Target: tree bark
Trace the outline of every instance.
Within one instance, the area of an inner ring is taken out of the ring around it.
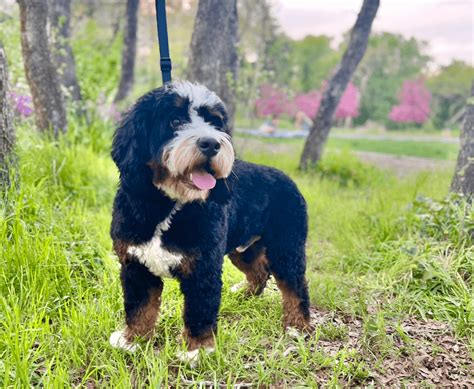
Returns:
[[[237,50],[238,36],[238,21],[236,0],[200,0],[198,7],[191,43],[191,54],[188,67],[188,79],[201,83],[218,94],[228,109],[230,128],[233,128],[235,112],[235,83],[237,78],[238,60]]]
[[[71,36],[70,30],[71,10],[71,0],[49,0],[49,11],[51,24],[53,31],[52,35],[53,41],[53,58],[59,74],[60,81],[67,91],[67,95],[71,97],[76,102],[81,100],[81,93],[76,74],[76,66],[73,52],[69,43]]]
[[[126,9],[126,23],[124,33],[124,41],[122,51],[121,76],[118,90],[114,100],[116,102],[124,100],[129,94],[133,86],[136,51],[137,35],[137,14],[138,12],[139,0],[127,0]]]
[[[334,114],[340,99],[365,52],[367,47],[372,24],[379,6],[379,0],[364,0],[363,4],[352,31],[348,47],[340,63],[336,69],[324,92],[319,109],[305,144],[300,163],[300,168],[305,169],[316,164],[321,158],[322,154],[331,126]]]
[[[462,193],[471,200],[472,200],[474,193],[474,83],[473,81],[471,91],[471,97],[468,99],[465,112],[463,126],[460,139],[460,150],[458,156],[455,172],[451,186],[451,191]]]
[[[12,113],[8,95],[9,87],[7,63],[4,49],[2,44],[0,42],[0,188],[9,185],[9,167],[12,160],[12,157],[15,140],[15,134],[12,122]]]
[[[58,80],[58,76],[56,68],[53,64],[48,40],[47,29],[48,8],[46,1],[30,0],[17,0],[20,7],[21,37],[21,41],[24,64],[26,76],[32,96],[35,113],[35,118],[38,129],[42,131],[52,130],[56,136],[61,131],[65,132],[67,128],[66,112]]]

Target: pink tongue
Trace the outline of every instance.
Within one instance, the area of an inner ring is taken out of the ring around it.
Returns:
[[[216,179],[210,174],[205,172],[203,173],[199,172],[193,172],[192,177],[192,181],[195,186],[202,190],[208,190],[214,188],[214,187],[216,183]]]

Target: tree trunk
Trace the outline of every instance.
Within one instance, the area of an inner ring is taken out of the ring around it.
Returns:
[[[379,0],[364,0],[362,7],[352,31],[348,47],[340,63],[336,69],[324,92],[319,109],[305,144],[300,163],[300,168],[305,169],[315,164],[320,160],[331,126],[334,114],[340,99],[365,52],[367,47],[372,24],[379,6]]]
[[[9,91],[7,62],[3,46],[0,42],[0,188],[8,186],[9,182],[9,166],[12,159],[12,156],[15,139],[15,134],[12,122],[12,114],[9,102],[8,89]]]
[[[230,128],[233,128],[235,112],[235,82],[237,77],[238,61],[237,49],[238,37],[238,21],[236,0],[200,0],[198,7],[191,44],[191,54],[188,67],[188,79],[201,83],[218,94],[226,105],[229,115]]]
[[[64,86],[73,101],[81,101],[81,95],[80,87],[77,78],[75,61],[72,49],[69,43],[70,39],[71,0],[49,0],[49,12],[51,24],[53,31],[52,37],[53,39],[53,58],[58,71],[61,84]]]
[[[56,68],[53,64],[48,41],[47,28],[48,9],[46,1],[17,0],[20,7],[21,37],[21,41],[24,64],[26,76],[32,96],[35,113],[35,118],[38,129],[42,131],[52,130],[56,136],[60,131],[66,131],[67,127],[66,113],[60,88]]]
[[[124,41],[122,51],[121,76],[118,90],[114,100],[116,102],[124,100],[128,95],[133,87],[137,37],[137,17],[139,2],[139,0],[127,0],[126,9],[126,23],[124,33]]]
[[[464,121],[460,139],[460,150],[458,156],[455,172],[451,186],[451,191],[463,193],[467,197],[472,200],[474,193],[474,83],[473,81],[471,91],[471,97],[468,99],[465,111]]]

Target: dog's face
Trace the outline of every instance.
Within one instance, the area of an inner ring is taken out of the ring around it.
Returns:
[[[231,172],[234,161],[234,151],[227,125],[227,113],[224,105],[218,96],[201,85],[185,82],[169,84],[149,93],[141,98],[125,117],[115,134],[112,155],[121,173],[121,181],[129,185],[146,185],[149,180],[169,197],[183,203],[197,200],[204,201],[219,182],[228,177]],[[147,175],[144,166],[149,170],[148,178],[136,176],[142,174]]]

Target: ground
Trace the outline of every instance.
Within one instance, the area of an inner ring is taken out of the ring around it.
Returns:
[[[229,289],[244,278],[227,260],[224,273],[224,288],[216,353],[205,356],[195,368],[179,362],[175,354],[183,348],[180,338],[182,297],[175,281],[166,281],[161,315],[153,342],[140,342],[141,350],[133,355],[113,349],[108,345],[108,335],[123,325],[123,311],[117,259],[113,256],[108,233],[112,200],[117,180],[117,173],[108,155],[112,127],[97,121],[87,126],[72,122],[70,134],[55,142],[42,139],[27,126],[19,132],[20,171],[17,186],[11,189],[5,202],[0,205],[0,238],[3,243],[0,259],[0,384],[5,387],[134,387],[181,386],[257,387],[376,386],[399,387],[472,386],[473,319],[472,288],[474,250],[470,236],[474,228],[473,211],[462,198],[446,196],[452,174],[450,162],[440,162],[435,171],[420,169],[400,176],[361,162],[353,151],[330,146],[318,169],[307,173],[297,171],[300,144],[236,139],[238,152],[244,159],[278,167],[293,177],[308,202],[310,229],[308,244],[308,277],[315,331],[308,339],[289,337],[282,330],[280,296],[272,284],[260,298],[245,299]]]

